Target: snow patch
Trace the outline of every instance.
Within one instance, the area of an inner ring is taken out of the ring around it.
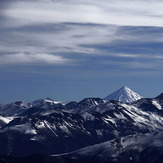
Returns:
[[[40,123],[36,124],[36,127],[39,128],[45,128],[45,126],[44,122],[38,122]]]
[[[56,129],[56,127],[55,126],[51,126],[47,121],[44,121],[45,126],[49,128],[52,132],[54,135],[58,137],[58,136],[55,131]]]
[[[93,115],[87,112],[86,112],[82,114],[82,116],[85,120],[86,122],[88,120],[93,121],[95,118]]]
[[[103,118],[103,119],[105,122],[106,123],[112,122],[111,123],[115,125],[116,125],[116,120],[113,118],[108,116],[107,118]],[[108,122],[108,121],[109,121],[110,122]]]
[[[152,103],[152,104],[158,108],[160,110],[162,110],[162,108],[158,101],[157,100],[153,100]]]
[[[15,118],[11,117],[4,117],[0,116],[0,120],[1,120],[5,123],[7,124]]]
[[[16,125],[12,127],[9,128],[12,130],[18,130],[23,133],[28,134],[34,135],[37,134],[36,130],[32,128],[30,123],[26,123],[21,125]]]

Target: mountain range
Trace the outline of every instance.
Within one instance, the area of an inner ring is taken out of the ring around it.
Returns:
[[[0,160],[11,162],[15,161],[20,162],[24,161],[31,162],[68,162],[118,162],[132,162],[136,163],[141,162],[159,162],[163,161],[163,136],[163,93],[154,98],[144,98],[125,86],[103,99],[99,98],[86,98],[78,102],[74,101],[68,102],[69,103],[56,102],[49,98],[41,99],[30,103],[26,103],[21,101],[17,101],[10,104],[0,106]]]

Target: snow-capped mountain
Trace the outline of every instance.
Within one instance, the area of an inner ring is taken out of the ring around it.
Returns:
[[[122,87],[116,91],[112,93],[103,99],[108,100],[114,100],[119,101],[125,103],[130,103],[134,101],[136,101],[142,98],[143,98],[143,97],[136,93],[126,86]]]
[[[42,107],[47,108],[47,106],[61,103],[59,102],[57,102],[48,97],[44,99],[40,99],[30,103],[29,104],[30,107],[37,107],[38,106],[44,108]]]
[[[20,116],[24,115],[23,116],[31,114],[35,114],[41,111],[44,111],[52,109],[52,110],[57,108],[61,108],[60,109],[64,107],[65,106],[60,103],[62,102],[57,102],[49,98],[44,98],[46,99],[39,99],[30,103],[28,103],[21,101],[17,101],[10,104],[5,105],[1,107],[0,108],[0,114],[3,116]]]
[[[56,102],[49,98],[37,100],[31,103],[27,103],[20,101],[14,102],[10,104],[2,106],[0,110],[0,155],[17,156],[27,156],[36,154],[51,155],[55,155],[55,156],[49,160],[58,160],[57,156],[55,154],[59,154],[58,157],[66,161],[74,158],[81,161],[82,163],[89,162],[92,157],[96,159],[100,162],[101,157],[108,162],[112,162],[123,159],[127,162],[133,162],[139,159],[143,160],[146,156],[145,155],[144,150],[148,152],[158,150],[158,156],[160,159],[160,153],[163,152],[162,146],[159,146],[160,141],[159,136],[154,136],[159,133],[162,135],[163,129],[163,94],[161,94],[155,98],[139,98],[139,100],[124,103],[119,100],[106,100],[98,98],[86,98],[78,102],[72,101],[68,103],[64,104],[60,102]],[[127,97],[133,97],[127,87],[123,88],[123,90],[127,90]],[[143,141],[148,140],[155,139],[152,141]],[[64,156],[63,153],[69,153]],[[136,94],[133,99],[136,99]]]
[[[142,105],[143,103],[140,99],[140,105],[138,104],[139,100],[132,104],[126,104],[116,101],[106,101],[99,98],[86,98],[79,102],[71,102],[63,106],[63,105],[54,104],[47,105],[46,104],[47,108],[42,108],[42,105],[38,105],[27,109],[27,107],[23,112],[12,119],[10,118],[7,123],[3,123],[0,130],[0,154],[6,155],[21,156],[25,156],[35,154],[53,154],[69,152],[88,146],[125,136],[129,135],[133,135],[139,133],[146,133],[159,132],[163,131],[163,111],[156,107],[155,110],[143,110]],[[161,101],[163,100],[162,95],[158,97],[150,100],[157,100],[158,104],[162,106]],[[152,105],[154,104],[150,102],[147,104],[152,107],[157,105]],[[16,107],[20,107],[21,103],[17,103]]]
[[[98,98],[86,98],[84,99],[79,102],[71,102],[65,105],[65,111],[71,113],[83,113],[87,112],[91,110],[95,107],[105,103],[106,101],[102,99]]]
[[[134,105],[136,107],[140,108],[140,109],[145,111],[160,112],[158,111],[162,112],[163,108],[163,94],[161,93],[160,95],[154,98],[143,98],[139,100],[132,103],[132,105]]]
[[[15,116],[20,114],[25,111],[29,108],[29,105],[26,103],[21,101],[17,101],[15,102],[14,102],[10,104],[8,104],[4,106],[0,109],[0,114],[3,116]]]

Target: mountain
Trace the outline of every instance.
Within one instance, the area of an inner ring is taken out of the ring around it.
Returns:
[[[139,108],[138,102],[133,104],[125,104],[118,101],[106,101],[102,99],[98,98],[86,98],[79,102],[71,102],[65,105],[56,104],[44,105],[42,109],[42,103],[36,106],[36,105],[27,109],[27,108],[17,116],[9,117],[5,119],[1,119],[6,122],[2,124],[0,131],[0,155],[21,156],[27,156],[35,154],[42,154],[49,155],[56,154],[60,153],[60,154],[74,151],[84,147],[101,143],[121,137],[130,135],[150,133],[155,132],[159,132],[163,131],[163,111],[158,108],[154,110],[144,110],[141,108]],[[19,103],[13,103],[15,109],[16,105],[18,108],[25,104]],[[160,102],[163,100],[160,96],[157,104],[162,105]],[[149,102],[148,104],[153,108],[153,104]],[[156,100],[155,98],[150,100]]]
[[[64,111],[71,113],[83,113],[87,112],[92,109],[96,106],[98,106],[105,103],[105,100],[98,98],[86,98],[84,99],[79,102],[71,102],[65,105],[65,109],[67,109]]]
[[[4,107],[1,103],[0,105],[0,109],[2,109]]]
[[[60,109],[64,107],[64,105],[63,105],[59,102],[53,101],[53,100],[49,98],[44,98],[46,99],[39,99],[33,102],[29,103],[28,103],[21,101],[17,101],[10,104],[5,105],[0,107],[0,114],[3,116],[16,116],[25,115],[23,116],[28,115],[35,114],[41,111],[53,110],[57,108],[61,108]]]
[[[40,99],[33,102],[29,103],[30,107],[35,107],[40,106],[38,107],[46,108],[51,105],[55,104],[59,104],[61,102],[57,102],[48,97],[44,99]]]
[[[116,91],[112,93],[103,99],[108,100],[114,100],[119,101],[125,103],[130,103],[132,102],[140,99],[143,98],[143,97],[136,93],[126,86],[122,87]]]
[[[0,162],[17,163],[22,163],[20,162],[26,163],[30,162],[49,163],[55,162],[56,163],[162,163],[163,159],[163,132],[154,132],[156,133],[139,134],[131,135],[123,137],[118,138],[98,144],[92,146],[88,146],[86,147],[69,153],[53,155],[34,155],[23,157],[0,156]]]
[[[161,133],[156,133],[140,134],[132,135],[119,138],[109,141],[91,146],[86,147],[71,153],[60,155],[63,158],[69,158],[79,160],[85,160],[85,162],[89,162],[108,163],[117,163],[121,162],[126,163],[151,163],[155,162],[156,163],[162,163],[163,157],[163,132],[159,132]],[[55,154],[54,157],[56,157]]]
[[[37,160],[41,159],[57,162],[93,162],[101,162],[101,157],[103,162],[116,162],[116,160],[120,160],[124,162],[151,162],[158,161],[162,158],[163,162],[163,150],[161,144],[163,141],[161,137],[163,134],[163,94],[161,94],[154,98],[142,98],[136,101],[129,103],[125,103],[115,100],[106,100],[98,98],[85,98],[79,102],[73,101],[64,104],[60,102],[56,102],[49,98],[37,100],[33,102],[29,103],[18,101],[5,105],[0,108],[0,155],[4,155],[1,160],[9,159],[14,160],[11,156]],[[153,151],[157,158],[151,155]],[[40,155],[36,157],[33,155]],[[47,155],[54,155],[53,157]]]
[[[160,95],[154,98],[143,98],[139,100],[132,102],[131,104],[138,108],[142,109],[140,110],[149,111],[156,112],[158,113],[162,113],[163,107],[163,94],[161,93]]]
[[[29,105],[26,103],[21,101],[17,101],[15,102],[14,102],[10,104],[8,104],[4,106],[0,109],[0,114],[3,116],[15,116],[22,113],[23,112],[29,108]]]

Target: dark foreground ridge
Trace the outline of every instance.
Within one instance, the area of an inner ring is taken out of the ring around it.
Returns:
[[[32,155],[32,156],[17,158],[19,157],[4,156],[0,156],[0,163],[38,163],[36,162],[41,163],[91,163],[90,161],[82,160],[80,160],[68,158],[58,157],[60,156],[56,157],[41,155]],[[100,162],[96,162],[94,163],[98,163]]]

